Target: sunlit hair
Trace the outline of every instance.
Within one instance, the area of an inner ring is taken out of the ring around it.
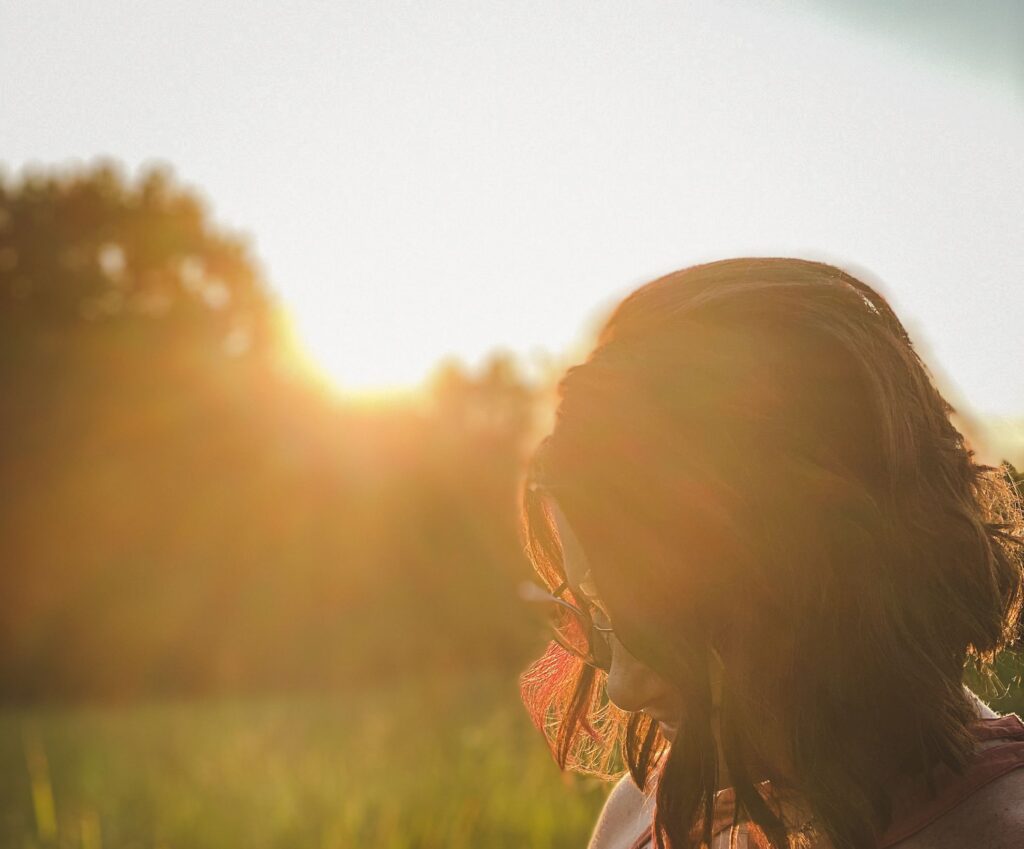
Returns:
[[[785,785],[764,745],[769,736],[785,745],[792,791],[803,796],[836,849],[871,847],[893,815],[888,788],[903,777],[925,776],[940,763],[959,772],[972,754],[972,707],[961,683],[966,661],[986,665],[1015,638],[1022,597],[1024,518],[1008,469],[980,464],[948,416],[955,411],[941,395],[884,296],[836,267],[799,259],[755,258],[714,262],[671,273],[636,290],[615,309],[587,362],[569,369],[560,382],[556,422],[531,461],[523,486],[523,534],[535,570],[552,589],[565,578],[557,529],[544,498],[554,497],[582,544],[616,633],[631,653],[681,691],[685,709],[671,747],[645,714],[625,714],[606,701],[601,674],[554,645],[521,676],[522,696],[560,766],[610,776],[627,768],[639,788],[657,781],[655,829],[658,846],[689,847],[691,831],[709,845],[718,766],[707,658],[713,646],[725,661],[721,716],[722,747],[740,818],[752,820],[771,846],[783,849],[797,830],[759,788],[764,777]]]

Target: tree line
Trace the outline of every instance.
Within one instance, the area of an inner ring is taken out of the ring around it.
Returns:
[[[515,483],[540,394],[509,356],[497,355],[477,373],[451,362],[441,366],[421,401],[365,407],[339,400],[296,367],[283,315],[244,240],[214,223],[199,196],[159,168],[129,179],[116,166],[104,163],[67,172],[30,173],[0,182],[0,484],[5,497],[0,523],[0,700],[116,697],[326,687],[416,670],[520,663],[536,645],[538,629],[516,602],[515,585],[530,574],[516,535]]]

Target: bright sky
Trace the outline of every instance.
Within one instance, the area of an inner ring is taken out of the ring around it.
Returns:
[[[556,2],[333,0],[264,4],[245,1],[5,0],[0,7],[0,156],[8,169],[112,155],[133,168],[152,160],[171,162],[180,178],[204,191],[218,220],[246,232],[312,354],[348,389],[414,384],[450,353],[473,365],[498,346],[523,354],[571,350],[617,299],[647,279],[698,261],[743,254],[810,256],[861,271],[890,297],[954,404],[979,417],[1024,417],[1024,5],[1015,0],[948,3],[865,0],[777,0],[773,2]]]

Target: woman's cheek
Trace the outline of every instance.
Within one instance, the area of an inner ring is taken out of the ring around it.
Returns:
[[[609,670],[606,685],[606,690],[609,700],[623,711],[636,712],[665,701],[670,691],[665,683],[655,672],[632,656],[618,640],[614,640],[611,666]]]

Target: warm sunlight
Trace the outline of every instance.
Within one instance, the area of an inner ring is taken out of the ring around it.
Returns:
[[[1020,366],[1024,308],[1024,62],[1024,0],[682,0],[678,2],[306,0],[258,5],[231,0],[0,1],[0,680],[0,846],[24,849],[467,849],[726,846],[933,847],[929,834],[951,845],[1018,845],[1024,750],[1024,387]]]
[[[291,322],[295,345],[307,368],[328,382],[337,392],[366,399],[386,395],[403,395],[414,391],[424,380],[437,360],[437,354],[423,355],[423,341],[406,337],[399,345],[380,345],[381,328],[365,322],[345,321],[330,311],[326,311],[314,304],[296,303],[291,308]]]

